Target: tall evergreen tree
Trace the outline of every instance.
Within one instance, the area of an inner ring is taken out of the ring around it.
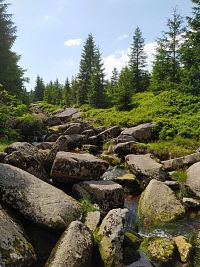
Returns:
[[[3,86],[3,88],[11,93],[16,95],[19,97],[20,93],[24,93],[23,85],[24,77],[23,78],[24,70],[18,66],[18,62],[21,57],[12,51],[12,47],[15,41],[16,37],[16,31],[17,31],[16,27],[12,21],[12,15],[7,13],[8,4],[4,0],[0,0],[0,82]]]
[[[45,86],[42,78],[38,75],[36,79],[36,85],[34,89],[34,96],[33,101],[42,101],[44,97]]]
[[[71,89],[69,79],[67,78],[65,82],[65,84],[63,89],[64,93],[63,91],[64,95],[63,97],[64,99],[64,105],[65,103],[67,107],[70,107],[71,103],[72,105],[71,100]]]
[[[152,72],[151,87],[152,89],[157,91],[167,89],[172,87],[176,87],[181,81],[181,74],[182,68],[181,70],[180,54],[182,42],[183,34],[185,29],[183,26],[183,21],[182,17],[178,14],[176,9],[173,10],[172,18],[168,20],[167,24],[168,30],[163,33],[163,37],[157,40],[158,45]]]
[[[79,105],[81,105],[87,103],[88,87],[89,89],[90,84],[90,80],[92,71],[92,67],[94,62],[95,50],[95,46],[94,39],[92,35],[93,34],[89,34],[87,39],[84,45],[81,57],[79,71],[78,77],[79,83],[79,88],[77,94],[77,101]]]
[[[101,55],[98,47],[95,49],[94,58],[92,62],[92,68],[90,76],[89,90],[88,93],[88,102],[93,106],[99,108],[104,106],[105,105],[105,101],[104,82],[104,71],[103,64],[101,59]]]
[[[144,88],[143,77],[146,76],[146,72],[145,70],[147,58],[147,56],[144,50],[144,39],[143,39],[141,31],[139,27],[137,27],[134,34],[133,38],[133,42],[131,46],[130,58],[129,65],[132,72],[132,76],[133,88],[137,92],[143,91],[147,88]]]
[[[193,5],[193,17],[189,17],[188,20],[189,26],[189,30],[187,31],[185,41],[182,48],[181,52],[182,65],[183,63],[184,68],[182,80],[183,84],[183,89],[193,94],[198,95],[200,94],[200,0],[192,0]]]

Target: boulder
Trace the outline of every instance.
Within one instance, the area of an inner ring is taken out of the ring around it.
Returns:
[[[200,198],[200,162],[197,162],[188,168],[187,173],[187,179],[185,183],[185,185],[187,189],[189,195],[192,196],[199,198]]]
[[[82,151],[86,153],[95,154],[97,154],[99,151],[99,147],[94,145],[86,144],[85,143],[82,147]]]
[[[147,146],[134,141],[129,141],[131,142],[119,143],[117,144],[114,149],[114,152],[120,155],[125,156],[129,154],[146,154],[148,150],[147,151]]]
[[[45,181],[48,181],[49,179],[48,175],[40,161],[34,156],[20,151],[15,151],[13,152],[7,156],[5,158],[3,162],[7,164],[12,165],[21,169]]]
[[[36,256],[34,250],[32,246],[28,240],[25,233],[23,229],[19,224],[17,219],[9,212],[0,205],[0,261],[0,266],[6,266],[25,267],[32,266],[36,261]]]
[[[45,266],[46,267],[86,267],[90,266],[91,260],[93,243],[91,235],[89,229],[82,223],[78,221],[73,221],[68,228],[63,234],[56,245],[51,254]]]
[[[200,161],[200,152],[198,153],[196,153],[188,155],[181,157],[168,160],[164,161],[162,161],[162,163],[164,167],[167,171],[170,171],[179,169],[190,166],[191,165],[195,163]]]
[[[35,145],[37,149],[46,150],[48,149],[49,151],[51,149],[54,143],[52,142],[43,142],[39,143]]]
[[[137,194],[141,192],[140,184],[138,180],[136,178],[134,174],[128,173],[117,177],[113,180],[117,183],[123,186],[126,190],[126,192],[129,192],[131,194]]]
[[[195,199],[193,198],[183,197],[182,201],[185,206],[189,208],[199,209],[200,207],[200,200]]]
[[[153,225],[162,224],[177,220],[177,219],[182,217],[185,213],[184,207],[181,203],[176,197],[175,193],[167,186],[163,183],[154,179],[153,178],[142,194],[139,201],[138,210],[138,214],[140,221],[143,225]]]
[[[82,112],[76,112],[78,113],[74,113],[72,116],[72,120],[82,119]]]
[[[70,121],[73,115],[77,113],[79,110],[75,108],[67,108],[62,112],[55,115],[55,116],[61,120],[61,121],[65,123]]]
[[[61,119],[59,117],[53,116],[51,116],[49,117],[44,120],[44,124],[50,127],[53,126],[62,124],[61,123]]]
[[[116,208],[122,208],[124,203],[124,194],[122,186],[118,184],[111,181],[87,181],[74,185],[73,190],[74,194],[79,198],[84,198],[88,199],[93,203],[97,204],[100,208],[101,212],[105,215],[109,210]]]
[[[145,238],[141,244],[140,248],[147,256],[151,261],[155,263],[155,266],[174,266],[173,263],[175,256],[175,245],[174,241],[168,238],[164,237],[147,237],[149,238]]]
[[[133,137],[129,135],[125,135],[121,134],[115,139],[117,143],[121,143],[132,142],[136,142],[134,137]]]
[[[92,145],[97,145],[98,141],[98,139],[96,135],[94,136],[88,137],[87,143],[91,144]]]
[[[98,232],[98,234],[101,238],[101,241],[99,243],[99,249],[102,260],[104,262],[104,266],[124,267],[123,266],[123,251],[122,247],[124,236],[124,228],[126,219],[128,215],[128,209],[113,209],[112,211],[111,209],[103,220]]]
[[[82,213],[82,208],[80,204],[74,199],[66,194],[62,191],[26,172],[20,169],[10,165],[4,164],[0,164],[0,200],[1,200],[13,208],[19,211],[24,217],[29,219],[37,224],[53,230],[64,230],[72,221],[80,218]]]
[[[93,232],[97,227],[99,225],[100,219],[100,211],[96,210],[98,211],[92,211],[87,213],[84,224]]]
[[[88,138],[95,135],[95,131],[92,129],[87,129],[89,130],[85,130],[81,133],[87,137],[85,138]]]
[[[182,236],[177,236],[173,238],[174,241],[177,247],[180,257],[182,263],[186,263],[190,261],[189,260],[191,255],[192,250],[192,246],[188,241],[186,237]]]
[[[117,126],[112,126],[114,127],[111,127],[101,132],[97,135],[97,137],[100,142],[105,142],[110,139],[117,137],[120,133],[121,129]]]
[[[142,155],[138,155],[130,154],[131,155],[127,155],[125,159],[128,166],[128,167],[132,173],[136,175],[137,177],[143,179],[147,184],[151,179],[155,179],[163,181],[167,179],[168,177],[168,173],[166,172],[161,164],[157,162],[153,159],[152,158],[151,154]]]
[[[80,181],[91,180],[95,179],[98,180],[108,167],[108,163],[90,154],[80,154],[68,152],[61,152],[63,151],[56,153],[56,157],[53,164],[51,172],[51,176],[55,181],[62,182],[68,182],[75,183]]]
[[[57,141],[60,136],[58,133],[55,133],[51,134],[47,137],[45,141],[48,142],[52,142],[52,143]]]
[[[153,139],[153,128],[156,126],[155,123],[150,122],[152,123],[147,123],[141,124],[137,126],[125,129],[125,130],[121,132],[120,136],[123,135],[127,135],[133,137],[135,141],[142,142],[147,142]]]
[[[74,124],[70,124],[68,128],[64,131],[64,135],[79,134],[82,132],[82,128],[80,123],[72,123]]]

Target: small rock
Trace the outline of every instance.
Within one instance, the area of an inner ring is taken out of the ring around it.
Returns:
[[[187,179],[185,183],[185,185],[189,194],[190,195],[195,197],[200,198],[200,174],[199,176],[200,170],[200,162],[198,162],[189,167],[187,171]]]
[[[182,201],[187,207],[196,208],[200,208],[200,201],[196,199],[192,198],[183,197]]]

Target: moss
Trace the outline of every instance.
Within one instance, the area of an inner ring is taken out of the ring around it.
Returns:
[[[92,204],[90,200],[86,198],[82,198],[80,201],[81,204],[83,209],[83,214],[85,217],[87,213],[90,212],[97,211],[98,209]]]
[[[107,161],[112,166],[121,166],[122,164],[121,159],[118,157],[113,155],[101,154],[100,157],[100,159]]]
[[[174,258],[175,249],[174,242],[171,240],[167,238],[163,237],[152,237],[148,238],[145,238],[141,244],[140,248],[146,255],[151,261],[154,261],[158,263],[167,263],[171,262]]]
[[[112,244],[110,240],[107,236],[103,236],[103,237],[99,245],[99,250],[101,257],[101,258],[103,262],[105,267],[112,267],[113,265],[114,260],[114,256],[112,252]]]

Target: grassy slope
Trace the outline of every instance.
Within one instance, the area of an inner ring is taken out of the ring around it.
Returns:
[[[190,96],[182,94],[172,90],[173,91],[163,91],[162,93],[155,95],[151,92],[137,93],[133,99],[133,109],[129,111],[117,111],[116,108],[102,109],[97,109],[91,108],[87,105],[82,107],[82,111],[84,112],[84,116],[86,120],[91,120],[95,121],[95,125],[107,125],[105,126],[118,125],[124,127],[128,127],[140,124],[141,123],[153,121],[157,123],[158,141],[151,144],[152,148],[163,150],[164,149],[168,149],[173,155],[171,156],[179,156],[194,152],[199,145],[200,133],[200,97]]]

